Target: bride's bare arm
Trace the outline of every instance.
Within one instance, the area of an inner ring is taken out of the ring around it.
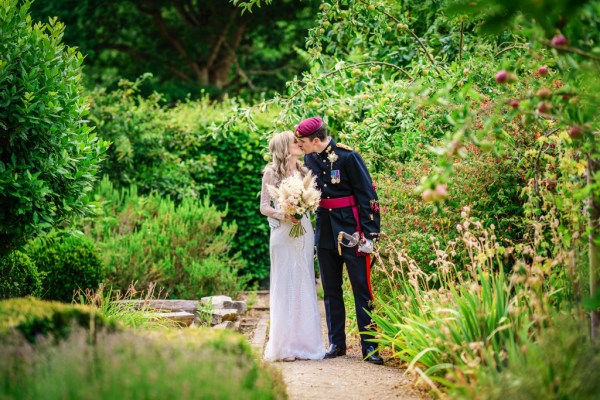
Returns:
[[[260,211],[262,215],[280,220],[284,220],[284,214],[276,209],[272,206],[272,198],[269,193],[267,185],[274,185],[274,174],[272,170],[268,169],[263,174],[261,195],[260,204]]]

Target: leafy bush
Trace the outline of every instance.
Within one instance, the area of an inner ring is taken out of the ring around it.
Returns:
[[[0,257],[0,299],[16,297],[22,297],[30,295],[37,296],[40,294],[42,288],[41,281],[36,265],[27,255],[16,250]]]
[[[103,170],[117,188],[128,188],[130,184],[136,184],[140,194],[146,195],[153,191],[162,196],[170,196],[177,204],[187,197],[198,198],[208,195],[221,210],[229,210],[223,219],[244,228],[238,231],[236,247],[247,262],[243,272],[251,274],[256,281],[267,276],[269,268],[268,241],[268,226],[265,219],[258,211],[258,194],[260,190],[262,171],[265,162],[261,154],[266,144],[261,133],[274,125],[269,114],[262,115],[253,126],[240,123],[217,128],[227,122],[232,108],[240,107],[233,99],[217,103],[211,102],[207,96],[197,101],[188,101],[167,109],[158,93],[144,99],[137,94],[143,79],[133,83],[123,81],[119,90],[108,93],[101,91],[92,93],[93,102],[90,118],[100,136],[114,143],[103,166]]]
[[[399,241],[410,257],[426,272],[434,272],[430,262],[435,258],[434,243],[438,241],[444,243],[457,237],[456,226],[461,222],[461,207],[469,205],[472,217],[479,219],[487,226],[495,225],[496,235],[507,240],[520,240],[523,233],[523,210],[519,194],[525,184],[521,178],[514,163],[501,157],[471,149],[463,161],[455,166],[455,173],[451,178],[448,185],[448,200],[443,209],[436,209],[434,204],[423,201],[417,190],[421,177],[434,167],[433,161],[419,154],[412,160],[401,164],[389,163],[395,170],[395,174],[379,173],[373,175],[374,181],[377,185],[382,215],[382,230],[389,239]],[[462,265],[467,257],[459,248],[464,257],[456,259],[458,265]]]
[[[491,368],[482,368],[478,372],[478,379],[474,384],[454,392],[452,398],[505,399],[523,400],[535,398],[544,399],[556,398],[565,399],[594,400],[599,398],[600,366],[600,356],[597,343],[590,342],[587,331],[588,327],[570,316],[556,316],[540,334],[536,341],[531,341],[511,351],[508,355],[508,365],[501,371]]]
[[[91,344],[86,334],[74,334],[67,340],[52,347],[38,345],[33,353],[27,346],[9,346],[0,343],[0,350],[6,357],[0,365],[0,386],[9,398],[80,399],[93,399],[106,400],[118,398],[139,399],[286,399],[284,383],[279,372],[257,360],[250,346],[243,336],[236,333],[203,329],[187,329],[147,335],[124,333],[98,335],[95,342]]]
[[[71,302],[75,291],[79,289],[96,289],[104,277],[104,270],[98,249],[92,240],[84,236],[74,236],[67,234],[59,235],[55,233],[45,237],[41,237],[28,244],[26,251],[34,261],[42,275],[43,289],[41,297],[50,300],[57,300],[65,302]]]
[[[88,109],[81,92],[81,64],[84,57],[73,48],[66,48],[61,42],[65,26],[53,18],[49,24],[33,23],[28,14],[30,1],[2,0],[0,4],[0,94],[0,201],[0,253],[25,243],[29,238],[46,231],[75,215],[81,215],[89,211],[86,195],[92,188],[99,160],[107,144],[97,139],[83,119]]]
[[[102,173],[109,176],[110,180],[118,187],[128,187],[132,184],[136,184],[141,194],[147,194],[153,191],[179,201],[184,197],[196,196],[213,163],[210,157],[204,158],[192,158],[184,152],[173,151],[173,142],[178,138],[170,136],[168,120],[169,114],[167,109],[162,107],[162,97],[156,93],[145,99],[137,94],[140,86],[148,76],[143,76],[135,82],[121,81],[118,90],[108,92],[101,88],[91,93],[91,111],[90,120],[101,137],[112,142],[102,166]]]
[[[0,301],[0,335],[12,334],[19,331],[29,342],[33,342],[41,336],[50,336],[54,338],[66,338],[72,331],[75,326],[93,330],[95,334],[97,329],[105,327],[112,331],[117,327],[94,309],[90,307],[79,305],[69,305],[64,303],[43,301],[29,297]]]
[[[548,295],[540,291],[545,276],[542,272],[529,270],[521,259],[516,263],[520,266],[510,278],[502,269],[503,261],[512,250],[498,244],[493,227],[486,228],[478,221],[473,220],[465,208],[457,239],[448,242],[445,247],[434,244],[435,258],[433,262],[435,272],[426,274],[409,255],[399,242],[387,243],[393,255],[375,269],[381,285],[386,285],[382,295],[377,292],[376,307],[372,316],[379,329],[372,340],[392,349],[393,357],[408,363],[408,371],[418,371],[430,383],[434,381],[451,388],[465,386],[476,378],[477,368],[483,366],[500,370],[505,366],[509,349],[518,348],[534,336],[541,325],[549,306]],[[455,260],[458,241],[464,245],[468,262],[461,266]]]
[[[233,295],[244,288],[248,278],[238,273],[245,265],[238,253],[234,253],[234,239],[237,229],[236,225],[223,223],[224,212],[218,211],[206,198],[202,201],[187,197],[178,205],[168,198],[162,198],[153,194],[146,197],[138,195],[136,186],[126,189],[115,189],[108,179],[104,178],[97,189],[96,198],[103,205],[96,218],[84,221],[83,230],[95,240],[101,252],[107,272],[107,283],[115,290],[125,291],[133,281],[142,289],[147,289],[153,282],[165,288],[171,296],[183,298],[197,298],[218,293],[227,293]]]

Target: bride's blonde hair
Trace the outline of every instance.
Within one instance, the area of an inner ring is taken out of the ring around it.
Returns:
[[[271,169],[275,175],[275,185],[278,185],[287,175],[290,170],[291,155],[289,148],[290,140],[294,140],[294,134],[290,131],[284,131],[274,135],[269,143],[269,150],[271,154],[271,162],[264,169]],[[308,171],[299,161],[296,161],[296,168],[302,176],[305,176]]]

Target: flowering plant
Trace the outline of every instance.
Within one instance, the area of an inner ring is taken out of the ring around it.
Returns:
[[[269,193],[277,201],[277,208],[281,210],[286,217],[293,217],[299,221],[306,212],[314,212],[318,208],[321,194],[316,187],[316,178],[309,172],[303,179],[299,172],[295,172],[292,176],[285,178],[277,188],[271,185],[268,186]],[[301,236],[306,232],[301,223],[293,225],[289,235],[292,237],[297,237]]]

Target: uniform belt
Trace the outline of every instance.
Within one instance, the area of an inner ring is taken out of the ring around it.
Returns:
[[[354,196],[349,196],[331,199],[320,199],[320,208],[332,209],[343,208],[347,207],[356,206],[357,204]]]
[[[363,236],[359,216],[359,212],[358,205],[354,196],[353,195],[344,197],[332,199],[320,199],[320,207],[327,209],[336,209],[348,207],[352,207],[353,216],[356,222],[356,230],[362,238]],[[369,256],[366,254],[358,252],[358,245],[356,251],[357,256]]]

